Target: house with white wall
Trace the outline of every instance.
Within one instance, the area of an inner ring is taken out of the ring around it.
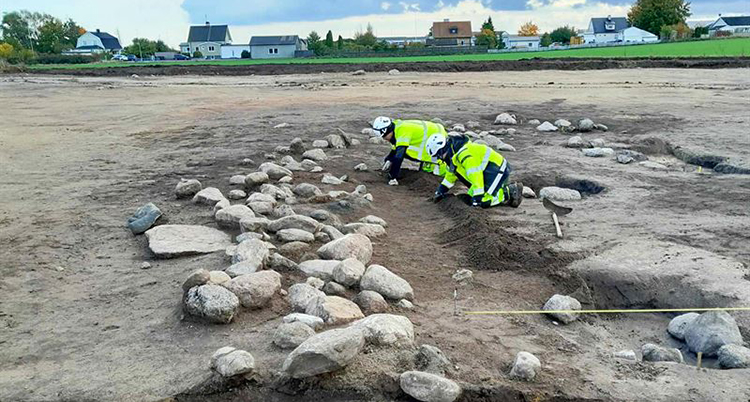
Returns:
[[[630,43],[640,43],[659,42],[659,37],[649,32],[636,27],[629,27],[617,33],[616,40],[617,42]]]
[[[106,32],[103,32],[98,29],[95,31],[89,31],[85,33],[78,38],[76,48],[66,52],[66,54],[79,54],[81,55],[101,53],[119,53],[122,49],[119,39]]]
[[[180,52],[192,55],[198,50],[205,58],[217,58],[221,57],[221,47],[232,43],[232,38],[229,29],[227,25],[212,25],[207,21],[205,25],[191,26],[189,32],[187,41],[180,44]]]
[[[287,36],[253,36],[249,45],[252,59],[292,58],[295,57],[296,52],[306,51],[308,50],[306,41],[301,39],[296,35],[291,35]]]
[[[720,14],[719,18],[708,26],[709,34],[710,36],[714,36],[719,32],[723,32],[731,34],[742,34],[746,35],[750,34],[750,16],[721,16]]]
[[[609,16],[605,18],[591,18],[588,28],[583,34],[585,44],[591,44],[612,43],[617,42],[619,33],[630,26],[626,17],[613,17]]]
[[[221,47],[221,59],[237,59],[242,57],[243,50],[250,53],[251,49],[249,44],[226,44]]]
[[[529,50],[539,49],[540,45],[540,36],[526,36],[512,35],[504,31],[501,35],[501,39],[503,42],[505,49],[531,49]]]

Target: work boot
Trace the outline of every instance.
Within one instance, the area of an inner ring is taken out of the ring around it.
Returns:
[[[515,208],[519,207],[523,199],[523,184],[520,182],[516,182],[509,186],[508,185],[509,201],[509,205]]]

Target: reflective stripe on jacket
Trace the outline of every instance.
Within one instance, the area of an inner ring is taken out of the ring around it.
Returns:
[[[407,146],[406,152],[409,157],[417,161],[437,163],[437,159],[430,156],[426,149],[427,139],[434,134],[441,134],[447,138],[447,133],[445,129],[442,125],[428,121],[412,120],[394,120],[395,126],[394,135],[396,144],[391,147],[394,149],[401,146]]]
[[[483,195],[487,192],[494,195],[499,189],[498,183],[485,183],[485,170],[491,165],[494,177],[498,172],[501,176],[507,167],[507,163],[503,156],[486,145],[468,142],[459,150],[454,154],[451,160],[451,165],[443,180],[442,184],[451,189],[457,180],[459,175],[471,184],[468,193],[471,196]]]

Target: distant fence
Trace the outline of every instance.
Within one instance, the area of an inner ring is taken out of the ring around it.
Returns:
[[[409,47],[396,49],[376,50],[350,51],[344,51],[322,57],[360,58],[369,57],[396,57],[419,56],[457,55],[466,54],[485,54],[489,51],[487,46],[453,46],[449,47]]]
[[[565,50],[572,49],[593,48],[606,47],[629,46],[643,45],[659,43],[663,41],[652,41],[650,42],[619,42],[597,43],[574,45],[564,45],[552,47],[526,48],[500,49],[489,49],[487,53],[502,53],[525,52],[538,52],[556,50]]]

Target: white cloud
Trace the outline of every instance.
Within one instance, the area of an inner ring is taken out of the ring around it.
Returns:
[[[439,10],[440,9],[442,9],[445,5],[445,3],[441,0],[439,0],[435,7],[435,8]]]
[[[388,11],[390,9],[391,5],[390,3],[386,2],[382,2],[381,5],[381,9],[385,11]]]

